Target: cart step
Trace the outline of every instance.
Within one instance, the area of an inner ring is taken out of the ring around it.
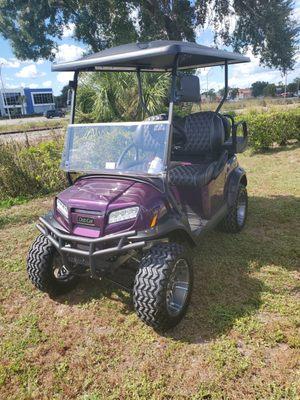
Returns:
[[[187,214],[188,219],[191,229],[192,232],[197,231],[204,227],[206,225],[207,221],[208,220],[203,219],[200,217],[195,213],[189,211]]]

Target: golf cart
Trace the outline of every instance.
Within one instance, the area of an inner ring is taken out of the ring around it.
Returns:
[[[112,279],[119,274],[134,272],[133,299],[136,312],[145,323],[157,329],[168,329],[176,325],[184,315],[190,300],[193,281],[192,267],[187,250],[189,246],[195,246],[200,236],[217,225],[229,233],[237,233],[244,227],[247,214],[247,180],[245,172],[238,164],[236,153],[243,152],[247,145],[247,127],[245,122],[236,123],[232,116],[220,114],[220,110],[228,94],[228,65],[250,61],[238,54],[186,42],[168,41],[154,41],[119,46],[70,62],[53,65],[52,71],[74,71],[74,80],[70,83],[72,91],[71,121],[67,131],[61,167],[66,173],[69,187],[55,197],[53,211],[40,218],[36,228],[41,232],[30,248],[27,263],[28,276],[37,288],[52,295],[65,293],[74,288],[82,276]],[[75,110],[78,75],[83,71],[132,72],[136,74],[141,108],[148,113],[143,94],[141,74],[149,72],[167,73],[170,77],[170,95],[168,113],[148,117],[143,121],[75,124]],[[173,106],[179,103],[200,103],[199,77],[185,71],[208,66],[223,66],[225,74],[225,92],[216,111],[197,112],[181,117],[175,115]]]

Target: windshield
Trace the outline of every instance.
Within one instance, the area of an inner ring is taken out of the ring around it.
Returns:
[[[65,145],[62,162],[62,170],[69,172],[102,173],[125,173],[159,175],[165,170],[168,143],[169,125],[168,121],[146,121],[146,122],[82,124],[76,125],[69,125]]]

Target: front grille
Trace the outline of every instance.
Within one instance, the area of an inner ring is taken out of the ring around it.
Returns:
[[[84,214],[99,216],[102,216],[106,213],[103,211],[99,211],[87,210],[74,208],[73,210],[72,208],[72,211],[73,213]]]

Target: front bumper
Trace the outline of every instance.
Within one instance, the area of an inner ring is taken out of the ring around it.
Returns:
[[[68,267],[75,261],[70,261],[71,257],[76,260],[78,264],[89,266],[91,270],[91,276],[95,277],[99,276],[99,264],[105,265],[108,258],[130,252],[130,251],[145,247],[146,243],[144,240],[134,241],[134,236],[136,235],[136,231],[130,231],[109,235],[99,238],[93,239],[71,235],[62,228],[58,230],[58,224],[55,220],[52,213],[50,213],[45,216],[39,218],[40,223],[36,225],[38,229],[55,247],[62,256],[64,265]]]

